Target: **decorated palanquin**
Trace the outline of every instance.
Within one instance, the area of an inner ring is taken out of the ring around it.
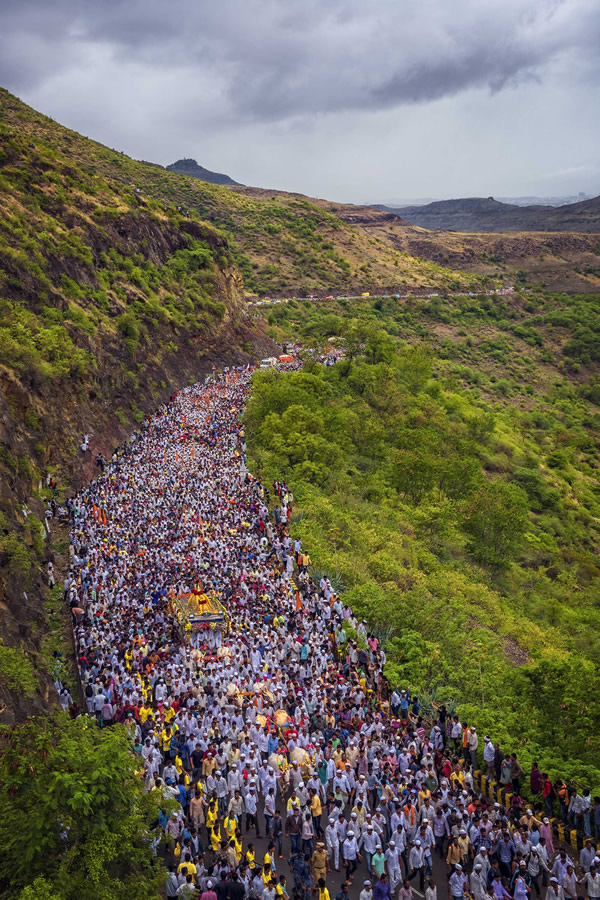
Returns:
[[[225,633],[228,629],[228,614],[214,591],[204,592],[201,587],[197,586],[191,592],[171,597],[172,610],[178,621],[181,628],[189,635],[190,632],[200,632],[208,629],[219,630]]]

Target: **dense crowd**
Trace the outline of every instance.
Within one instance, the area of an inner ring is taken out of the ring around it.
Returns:
[[[411,689],[391,690],[384,674],[385,654],[377,639],[335,593],[327,578],[312,581],[308,553],[287,529],[295,502],[286,484],[265,485],[247,471],[245,438],[241,418],[252,374],[244,367],[181,391],[135,434],[126,448],[100,464],[101,475],[71,503],[71,570],[63,586],[72,611],[88,713],[103,727],[129,720],[143,768],[144,787],[176,802],[176,811],[162,816],[153,842],[168,866],[167,896],[213,900],[289,897],[347,900],[411,899],[414,893],[438,900],[432,862],[437,855],[446,871],[449,898],[524,898],[547,890],[552,900],[575,900],[578,890],[600,900],[600,874],[592,841],[587,842],[575,867],[566,853],[555,851],[549,819],[554,799],[590,835],[597,816],[583,794],[576,803],[540,771],[529,773],[547,804],[539,815],[520,800],[521,767],[515,755],[505,755],[486,735],[481,748],[477,732],[440,708],[435,722],[426,724]],[[192,636],[178,620],[173,600],[196,591],[218,596],[228,612],[228,627],[211,626]],[[474,790],[472,770],[481,755],[489,773],[514,791],[509,808],[491,802]]]

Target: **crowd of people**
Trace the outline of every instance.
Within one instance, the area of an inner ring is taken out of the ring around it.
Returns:
[[[592,900],[600,900],[600,873],[593,843],[588,840],[577,863],[555,848],[547,814],[552,812],[552,796],[541,814],[523,804],[516,789],[508,809],[476,792],[472,773],[479,756],[498,781],[516,788],[523,773],[516,757],[503,755],[487,736],[480,748],[476,731],[440,709],[436,722],[425,724],[411,689],[392,690],[384,675],[385,653],[375,637],[336,594],[327,578],[313,582],[307,552],[288,530],[295,500],[285,483],[265,484],[248,471],[242,415],[252,372],[245,366],[181,391],[137,432],[127,446],[102,463],[100,476],[68,504],[71,517],[71,567],[63,587],[72,611],[87,712],[103,727],[129,720],[146,787],[172,802],[156,827],[154,846],[168,865],[166,896],[212,900],[259,898],[412,900],[413,893],[438,900],[433,866],[445,873],[449,899],[524,900],[547,889],[552,900],[574,900],[580,890]],[[228,612],[227,630],[216,641],[210,625],[192,641],[176,614],[175,599],[196,590],[215,594]],[[585,823],[591,838],[590,805]],[[573,814],[585,816],[583,804]]]

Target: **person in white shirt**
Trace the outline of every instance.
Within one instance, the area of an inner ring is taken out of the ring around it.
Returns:
[[[487,734],[484,738],[484,747],[483,756],[487,771],[487,779],[494,779],[495,775],[494,765],[495,755],[495,748],[490,738]]]
[[[372,823],[365,823],[362,832],[362,850],[363,850],[367,866],[367,871],[371,873],[371,860],[377,846],[380,842],[380,837],[375,831]]]
[[[412,880],[418,873],[421,893],[424,891],[425,866],[423,850],[420,840],[417,838],[414,843],[409,855],[409,865],[410,871],[408,875],[409,880]]]
[[[330,860],[333,855],[334,869],[339,872],[340,862],[340,839],[334,816],[329,818],[328,824],[325,830],[326,844],[327,849]]]
[[[394,894],[402,879],[399,852],[396,846],[395,840],[391,839],[385,852],[386,865],[389,878],[389,884],[390,894]]]
[[[343,843],[343,854],[346,872],[346,881],[352,881],[352,876],[356,870],[358,862],[361,858],[358,848],[357,842],[353,830],[349,828],[346,839]]]
[[[600,896],[600,872],[595,863],[591,864],[589,872],[586,872],[578,882],[580,884],[585,884],[586,892],[586,897],[590,900],[599,900]]]
[[[373,892],[372,885],[371,881],[368,879],[364,881],[363,889],[359,896],[359,900],[373,900]]]
[[[483,875],[483,868],[481,863],[476,863],[473,868],[470,878],[470,891],[473,897],[473,900],[483,900],[487,893],[487,873]]]

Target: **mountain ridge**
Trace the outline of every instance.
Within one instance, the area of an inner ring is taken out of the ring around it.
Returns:
[[[482,232],[546,231],[555,232],[560,231],[590,233],[600,232],[600,196],[556,207],[539,205],[523,206],[501,202],[491,197],[460,198],[433,202],[422,206],[391,207],[380,204],[373,204],[374,209],[395,214],[412,224],[429,229],[455,231],[463,233]]]

